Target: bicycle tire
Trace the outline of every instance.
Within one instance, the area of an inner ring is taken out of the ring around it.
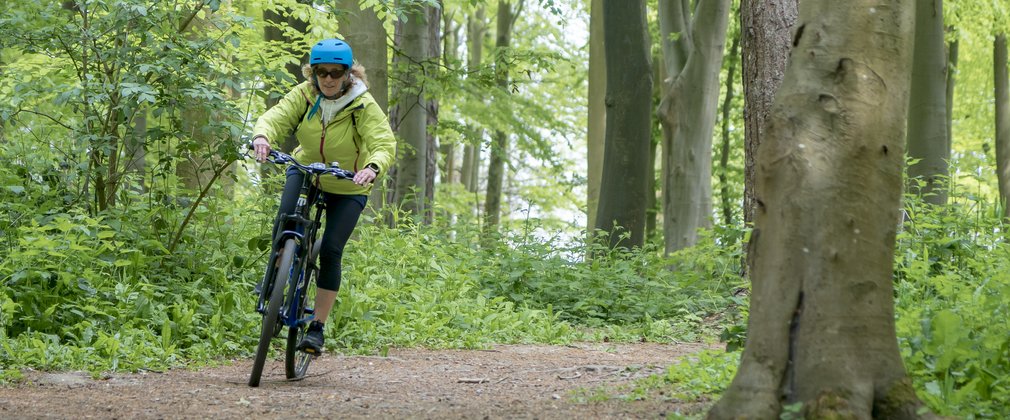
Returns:
[[[286,375],[289,380],[298,380],[303,379],[314,356],[305,352],[297,351],[297,345],[304,337],[308,328],[308,323],[303,323],[289,328],[286,346],[285,363],[285,369]],[[295,315],[298,319],[302,319],[308,314],[307,305],[315,301],[315,278],[318,274],[318,270],[315,266],[310,264],[306,269],[305,274],[305,290],[301,297],[301,303],[299,309]]]
[[[294,239],[288,239],[280,250],[279,265],[270,292],[270,296],[266,311],[263,316],[262,328],[256,353],[254,357],[252,372],[248,383],[251,388],[259,385],[265,363],[272,339],[278,331],[280,324],[280,309],[284,296],[284,290],[290,276],[291,267],[293,263],[296,245]]]

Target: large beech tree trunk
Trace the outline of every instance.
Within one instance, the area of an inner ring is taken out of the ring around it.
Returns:
[[[437,155],[439,150],[438,141],[435,135],[438,119],[439,103],[437,97],[425,99],[426,111],[426,141],[425,204],[424,220],[425,224],[431,224],[435,218],[433,210],[435,199],[435,180],[438,167],[437,162]],[[437,0],[437,7],[428,7],[426,11],[428,22],[428,52],[427,61],[436,65],[441,64],[442,48],[441,32],[442,14],[442,0]]]
[[[712,202],[712,140],[718,107],[719,83],[730,1],[726,0],[699,0],[692,14],[689,0],[659,0],[659,16],[667,79],[663,81],[664,93],[658,112],[663,128],[663,223],[666,252],[671,252],[696,244],[698,228],[711,226]]]
[[[399,146],[394,200],[393,205],[399,205],[405,211],[416,217],[422,217],[425,211],[427,160],[427,104],[422,94],[418,76],[423,70],[419,63],[425,63],[429,53],[428,44],[430,40],[427,8],[420,8],[407,16],[407,21],[400,22],[402,34],[397,45],[404,56],[394,62],[399,66],[400,76],[403,80],[402,85],[398,85],[398,100],[392,124],[403,141]]]
[[[606,90],[606,67],[604,43],[602,38],[603,34],[603,0],[592,0],[590,12],[588,83],[587,169],[587,230],[591,234],[596,225],[596,215],[599,202],[600,188],[603,172],[603,157],[605,140],[606,110],[604,102]]]
[[[490,149],[490,153],[485,200],[484,229],[488,231],[495,231],[500,223],[503,191],[505,163],[508,159],[509,140],[508,133],[499,130],[494,133]],[[495,45],[498,51],[503,51],[511,45],[512,33],[514,22],[524,4],[524,0],[516,1],[513,9],[513,4],[505,0],[499,0],[498,4],[496,41]],[[501,60],[496,60],[495,65],[496,82],[499,88],[499,94],[504,95],[508,94],[508,86],[509,82],[507,65]]]
[[[340,33],[353,49],[355,60],[367,69],[369,92],[380,106],[383,111],[387,111],[388,107],[389,88],[387,32],[382,21],[378,16],[374,8],[359,8],[359,0],[338,0],[337,4],[342,13],[338,17]]]
[[[476,73],[481,66],[483,46],[487,25],[485,21],[485,8],[482,4],[467,18],[467,64],[469,72]],[[475,129],[475,140],[467,142],[464,147],[461,171],[461,181],[469,192],[476,193],[478,189],[480,162],[480,142],[484,137],[484,129]]]
[[[765,136],[764,129],[775,94],[781,85],[792,46],[792,32],[798,16],[798,0],[741,0],[741,28],[742,74],[745,101],[744,114],[745,142],[745,182],[743,211],[745,227],[753,227],[756,204],[755,195],[755,163],[758,149]],[[750,273],[751,248],[748,243],[748,262],[744,267],[745,273]]]
[[[628,247],[644,245],[646,205],[653,165],[650,159],[650,135],[652,80],[649,59],[649,39],[646,30],[645,6],[642,0],[603,0],[605,54],[607,67],[606,94],[606,135],[603,168],[604,173],[613,174],[602,180],[595,228],[609,232],[609,245]]]
[[[355,60],[365,67],[368,78],[368,90],[384,112],[388,110],[389,84],[387,33],[383,21],[378,16],[374,8],[360,8],[358,0],[338,0],[337,7],[342,11],[338,18],[340,33],[353,49]],[[381,174],[369,197],[368,205],[371,212],[380,213],[385,204],[385,194],[392,178],[389,176],[392,168],[382,168],[386,173]]]
[[[945,49],[942,0],[916,0],[916,6],[913,62],[908,114],[908,156],[919,161],[909,166],[909,191],[923,195],[925,201],[934,204],[945,204],[947,200],[947,188],[945,184],[951,147],[947,140],[947,102],[947,55]],[[920,188],[919,181],[924,182]]]
[[[922,406],[903,367],[895,332],[892,279],[893,254],[900,206],[913,19],[913,0],[804,0],[800,6],[796,41],[783,84],[774,101],[766,134],[757,156],[755,254],[752,276],[753,289],[747,342],[736,378],[709,414],[709,418],[779,418],[783,404],[802,403],[805,418],[922,418],[916,411]]]

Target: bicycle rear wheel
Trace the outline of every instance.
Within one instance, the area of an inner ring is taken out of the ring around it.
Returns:
[[[272,339],[281,328],[280,309],[284,296],[284,289],[290,276],[296,248],[294,239],[288,239],[281,250],[276,273],[272,285],[269,285],[270,295],[266,310],[263,316],[262,328],[248,385],[252,387],[258,387]]]
[[[285,363],[286,376],[290,380],[299,380],[304,378],[310,363],[315,356],[296,349],[297,345],[304,337],[310,323],[306,322],[289,328],[286,346]],[[299,309],[295,315],[298,319],[304,319],[313,313],[307,305],[314,305],[316,293],[316,278],[318,274],[318,268],[314,262],[317,251],[310,253],[310,263],[306,265],[304,284],[304,292],[301,297]]]

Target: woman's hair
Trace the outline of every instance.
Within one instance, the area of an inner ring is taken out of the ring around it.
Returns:
[[[358,63],[354,63],[350,70],[352,75],[363,83],[368,87],[368,82],[365,67]],[[312,80],[313,74],[313,70],[311,64],[304,64],[302,68],[302,73],[306,80]],[[312,84],[315,93],[319,93],[315,83]]]

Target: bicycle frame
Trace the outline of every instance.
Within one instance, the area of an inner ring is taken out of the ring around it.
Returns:
[[[272,249],[255,310],[263,315],[263,322],[250,376],[249,385],[255,387],[259,385],[263,369],[272,341],[285,327],[289,327],[285,356],[285,371],[289,380],[303,379],[313,355],[296,353],[296,345],[306,332],[306,324],[315,318],[314,310],[308,307],[307,299],[311,296],[313,275],[318,276],[318,267],[314,265],[321,242],[316,240],[325,204],[318,182],[322,175],[331,175],[345,179],[353,179],[355,173],[341,169],[335,162],[328,166],[322,163],[303,165],[287,154],[271,150],[268,161],[277,164],[285,164],[302,172],[303,176],[294,210],[290,213],[278,215],[274,225]]]
[[[294,230],[284,230],[274,236],[278,238],[274,246],[278,249],[288,238],[294,238],[297,245],[295,256],[295,263],[291,268],[288,287],[289,292],[281,313],[281,323],[288,327],[299,327],[303,324],[310,322],[314,317],[313,309],[305,308],[308,317],[299,319],[298,315],[304,302],[302,298],[308,287],[306,272],[307,265],[315,262],[310,258],[312,246],[316,245],[316,239],[321,222],[322,213],[325,208],[324,200],[320,200],[321,192],[315,182],[320,174],[305,174],[294,213],[281,215],[277,224],[278,230],[293,223]],[[307,218],[314,207],[316,213],[312,219]]]
[[[273,249],[268,267],[273,267],[281,247],[287,239],[294,239],[297,246],[295,253],[295,262],[291,267],[287,297],[282,307],[281,324],[288,327],[299,327],[315,318],[311,308],[304,309],[310,316],[298,319],[297,314],[302,311],[303,296],[309,286],[306,281],[306,269],[309,264],[315,264],[315,254],[318,250],[319,243],[317,236],[325,204],[321,197],[322,192],[318,185],[318,181],[321,176],[328,174],[345,179],[352,179],[354,173],[340,169],[336,163],[332,163],[330,167],[320,164],[302,165],[291,156],[275,151],[271,151],[272,163],[279,164],[286,164],[297,169],[304,174],[295,208],[292,213],[280,215],[275,225]],[[263,313],[266,302],[268,288],[264,287],[257,304],[257,312]],[[315,207],[315,215],[310,219],[310,212]],[[267,275],[275,274],[273,270],[268,270]],[[272,284],[272,278],[266,284]]]

